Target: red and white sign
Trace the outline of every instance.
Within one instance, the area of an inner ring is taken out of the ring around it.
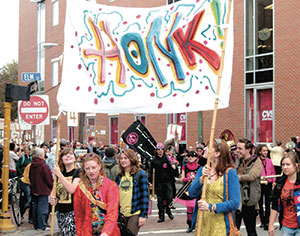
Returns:
[[[19,110],[18,108],[19,114],[19,118],[21,119],[28,124],[33,125],[49,125],[49,99],[47,95],[41,95],[39,96],[30,96],[30,101],[20,101],[19,104]]]

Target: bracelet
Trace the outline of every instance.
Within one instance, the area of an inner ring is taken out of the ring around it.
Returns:
[[[203,177],[202,175],[199,179],[200,184],[203,184]]]
[[[211,203],[208,203],[208,211],[211,212],[212,212],[212,207]]]
[[[212,208],[212,212],[213,210],[216,214],[216,204],[213,204]]]

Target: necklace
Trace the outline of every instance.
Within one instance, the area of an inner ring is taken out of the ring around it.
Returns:
[[[218,173],[214,173],[213,175],[209,175],[208,178],[208,180],[211,180],[213,176],[214,176]]]

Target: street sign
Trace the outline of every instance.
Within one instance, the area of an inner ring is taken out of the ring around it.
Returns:
[[[41,79],[41,74],[37,72],[23,72],[22,75],[22,82],[27,82],[40,81]]]
[[[19,117],[25,121],[23,122],[25,122],[31,125],[48,125],[49,123],[49,107],[48,102],[49,104],[49,99],[47,95],[41,95],[39,96],[30,96],[30,101],[23,101],[19,103]]]

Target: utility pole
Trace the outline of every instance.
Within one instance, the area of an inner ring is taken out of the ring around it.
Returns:
[[[6,84],[5,92],[4,113],[4,149],[3,154],[2,177],[2,208],[0,214],[0,232],[6,232],[15,231],[16,227],[12,224],[10,216],[8,212],[8,193],[9,171],[9,150],[10,132],[11,110],[11,104],[13,101],[26,100],[30,100],[30,87],[26,86],[21,86],[9,84]]]
[[[15,231],[16,227],[12,224],[9,213],[8,212],[8,191],[9,169],[9,149],[10,131],[11,109],[11,102],[4,102],[4,149],[3,156],[2,177],[2,209],[0,215],[0,232],[4,232]]]

